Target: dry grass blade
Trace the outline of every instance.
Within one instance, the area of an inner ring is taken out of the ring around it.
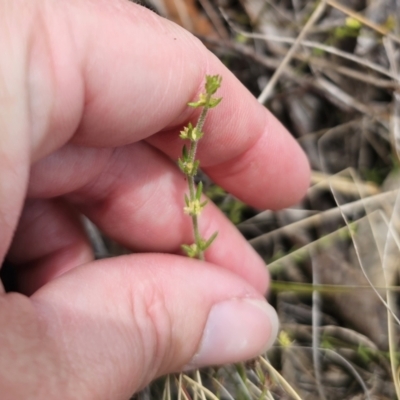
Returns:
[[[182,400],[182,373],[180,373],[179,376],[178,380],[177,378],[178,392],[178,400]]]
[[[266,102],[271,95],[273,90],[281,75],[283,70],[284,70],[292,58],[298,47],[303,39],[307,34],[311,28],[317,21],[321,16],[325,10],[326,6],[326,0],[321,0],[319,4],[299,34],[292,46],[289,50],[278,68],[273,75],[269,81],[267,85],[263,90],[257,100],[262,104]]]
[[[335,358],[340,361],[340,363],[348,369],[356,379],[357,381],[360,385],[363,390],[365,397],[367,400],[371,400],[371,396],[370,396],[368,388],[360,375],[357,371],[355,367],[344,357],[337,352],[331,349],[327,349],[323,348],[325,349],[319,349],[319,350],[329,354]]]
[[[312,171],[311,180],[311,184],[322,184],[321,188],[322,187],[327,188],[331,186],[337,190],[342,193],[353,195],[358,195],[360,189],[350,180],[337,175],[330,175],[322,173],[318,171]],[[376,184],[369,182],[361,182],[362,189],[368,196],[377,194],[381,191]]]
[[[238,384],[239,390],[245,400],[251,400],[252,398],[247,385],[247,378],[243,376],[236,370],[234,374],[235,380]]]
[[[172,399],[171,394],[171,390],[170,379],[171,379],[170,375],[168,375],[165,382],[163,394],[162,400],[170,400]]]
[[[212,400],[220,400],[208,389],[186,375],[183,375],[183,380],[184,380],[193,388],[203,393],[208,398]]]
[[[224,39],[228,39],[229,37],[229,33],[222,22],[219,15],[218,15],[210,1],[211,0],[199,0],[199,2],[207,14],[209,18],[216,30],[219,36]]]
[[[358,64],[368,68],[392,79],[397,79],[397,76],[394,76],[388,69],[384,68],[378,64],[369,61],[364,58],[359,57],[353,54],[343,51],[332,46],[329,46],[321,43],[303,40],[298,43],[302,46],[307,47],[315,49],[321,50],[327,53],[335,55],[342,58],[346,60],[352,61]],[[255,39],[261,39],[267,41],[271,41],[283,43],[292,44],[296,43],[296,39],[264,34],[247,32],[240,29],[230,22],[230,25],[236,32],[245,37]],[[306,57],[302,57],[302,59],[306,59]],[[311,59],[308,56],[307,59]]]
[[[362,213],[365,208],[369,209],[369,213],[380,210],[388,204],[393,204],[395,201],[398,194],[397,190],[386,192],[359,200],[353,201],[347,204],[342,205],[341,210],[338,208],[332,208],[320,213],[315,212],[311,215],[297,221],[274,230],[260,235],[250,241],[253,246],[257,248],[259,242],[265,241],[269,239],[273,240],[285,234],[285,232],[292,232],[297,230],[314,229],[319,226],[323,220],[331,221],[336,220],[341,216],[341,212],[343,212],[347,215],[354,213],[358,214]],[[266,212],[259,214],[255,217],[246,221],[247,222],[241,225],[250,224],[258,225],[258,221],[262,221]],[[325,188],[328,183],[324,182],[314,186],[309,190],[310,196],[315,194],[320,191],[320,187]],[[282,256],[280,260],[290,257],[291,253]],[[336,233],[341,235],[341,230],[336,228]],[[292,253],[302,252],[300,248]],[[269,263],[269,267],[272,268],[275,263]]]
[[[373,115],[375,118],[380,119],[384,118],[384,112],[387,110],[382,110],[374,109],[373,106],[366,105],[349,94],[339,87],[328,80],[319,76],[315,81],[316,84],[319,88],[327,93],[328,97],[332,97],[348,107],[350,109],[354,109],[360,112],[369,116]]]
[[[180,373],[178,379],[176,379],[178,387],[178,400],[182,400],[182,398],[185,400],[192,400],[187,394],[183,384],[183,378],[184,374],[182,373]]]
[[[271,290],[275,292],[293,292],[297,293],[312,294],[315,290],[323,294],[336,293],[348,293],[355,290],[371,290],[371,287],[368,285],[336,285],[322,284],[300,283],[294,282],[278,281],[274,280],[271,284]],[[400,292],[400,286],[390,286],[375,286],[376,290],[384,292],[390,291],[391,292]],[[292,255],[296,256],[295,251]]]
[[[203,387],[203,385],[200,372],[199,370],[196,370],[195,373],[196,382],[200,385],[199,386]],[[199,391],[201,400],[206,400],[206,397],[204,391]],[[197,391],[196,393],[196,398],[197,396]]]
[[[253,395],[252,394],[252,399],[256,398],[258,400],[274,400],[274,399],[270,391],[264,387],[262,391],[255,383],[254,383],[249,379],[248,378],[246,383]]]
[[[390,362],[392,370],[393,381],[394,383],[397,396],[400,400],[400,385],[398,373],[399,369],[397,341],[398,341],[397,335],[397,331],[395,328],[394,320],[391,313],[388,309],[388,332],[389,350]],[[387,297],[388,305],[392,311],[396,306],[396,300],[391,291],[387,291]]]
[[[214,377],[212,376],[210,377],[215,386],[217,386],[222,393],[222,395],[226,397],[227,399],[228,400],[235,400],[234,398],[224,386],[221,382],[220,382]]]
[[[392,142],[392,146],[395,150],[395,154],[399,162],[400,160],[400,94],[398,90],[394,94],[393,108],[391,116],[390,133],[391,140]],[[387,55],[389,60],[392,73],[396,75],[397,79],[399,79],[399,74],[395,51],[393,47],[393,43],[389,40],[384,40],[384,44]]]
[[[302,400],[301,398],[297,393],[281,374],[264,358],[263,357],[259,357],[260,362],[269,372],[274,379],[282,386],[286,393],[294,399],[297,400]]]
[[[384,248],[384,252],[382,264],[382,270],[385,281],[387,285],[392,284],[392,278],[389,273],[392,264],[395,263],[396,269],[398,271],[397,262],[400,252],[400,240],[397,233],[396,228],[400,219],[399,206],[400,208],[400,198],[398,195],[388,226],[388,232]],[[395,328],[395,318],[393,318],[393,311],[397,309],[396,298],[392,291],[388,290],[386,293],[387,302],[391,312],[388,311],[388,336],[390,361],[393,379],[396,391],[397,397],[400,398],[400,385],[398,373],[399,366],[398,355],[398,344],[397,332]]]
[[[338,209],[342,216],[344,222],[349,229],[349,233],[353,244],[355,253],[359,262],[360,267],[363,274],[368,283],[379,299],[394,319],[400,324],[399,318],[394,314],[392,310],[389,306],[387,302],[375,287],[364,267],[360,249],[355,233],[351,226],[351,222],[347,214],[343,211],[342,206],[343,206],[340,195],[333,185],[330,189],[337,205]],[[323,139],[327,140],[327,136],[323,137],[325,138],[320,139],[319,144],[320,151],[320,155],[324,154],[323,149]],[[325,170],[327,169],[325,161],[321,156],[321,165],[323,165]],[[357,182],[357,178],[352,174],[354,182]],[[361,191],[359,197],[363,200],[362,192]],[[351,175],[352,173],[351,169],[350,171]],[[358,187],[359,191],[360,189],[359,185]]]
[[[322,383],[322,379],[320,357],[319,349],[320,345],[320,340],[319,329],[321,322],[321,299],[320,292],[315,290],[312,294],[312,344],[313,362],[318,393],[321,400],[326,400],[326,395]],[[312,284],[320,284],[320,281],[318,269],[313,261],[312,253],[311,255],[312,273]]]
[[[367,386],[363,379],[354,366],[344,357],[336,351],[332,349],[326,348],[318,348],[318,351],[325,353],[339,364],[346,368],[354,377],[362,389],[367,400],[372,400]],[[291,348],[294,349],[308,349],[313,350],[306,346],[302,346],[292,345]]]

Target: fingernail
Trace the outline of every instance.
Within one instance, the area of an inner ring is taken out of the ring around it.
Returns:
[[[274,309],[264,300],[246,299],[234,299],[215,304],[209,314],[200,345],[199,350],[184,370],[188,370],[204,366],[219,365],[241,361],[252,358],[262,353],[271,347],[277,336],[279,324],[277,315]]]

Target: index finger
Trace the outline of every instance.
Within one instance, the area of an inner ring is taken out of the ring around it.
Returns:
[[[65,69],[53,71],[58,85],[56,104],[69,104],[78,102],[80,112],[78,128],[65,133],[77,143],[88,146],[119,146],[146,139],[174,159],[178,157],[182,144],[177,135],[183,124],[196,118],[196,112],[187,107],[187,102],[193,101],[202,90],[206,74],[220,74],[223,78],[222,88],[218,94],[224,98],[222,104],[211,112],[204,129],[206,134],[199,148],[199,155],[202,166],[213,179],[237,196],[257,207],[277,208],[289,205],[299,199],[308,184],[308,164],[297,144],[277,120],[262,106],[255,99],[222,63],[193,36],[185,30],[142,7],[126,1],[115,0],[98,2],[84,1],[66,2],[52,6],[57,8],[56,17],[46,22],[48,32],[69,29],[67,34],[49,34],[51,54],[55,65],[59,64],[58,58],[62,58],[59,44],[55,38],[66,38],[64,44],[73,47],[74,60],[68,60]],[[64,75],[68,73],[81,79],[80,91],[60,90],[69,81]],[[53,120],[62,119],[65,106],[59,106]]]

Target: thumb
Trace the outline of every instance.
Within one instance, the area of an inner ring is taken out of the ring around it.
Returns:
[[[278,323],[275,312],[251,285],[225,269],[179,256],[178,255],[132,255],[94,262],[75,269],[44,286],[33,295],[32,299],[44,322],[51,340],[56,341],[57,359],[65,360],[68,379],[74,379],[80,384],[69,384],[73,389],[72,398],[89,399],[126,399],[159,375],[197,367],[241,361],[258,355],[271,345],[277,333]]]

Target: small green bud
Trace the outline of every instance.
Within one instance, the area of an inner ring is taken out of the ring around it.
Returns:
[[[345,21],[345,25],[350,28],[356,30],[358,30],[362,28],[362,24],[357,20],[356,19],[351,17],[347,17]]]
[[[201,139],[203,137],[204,133],[200,131],[200,130],[195,127],[191,132],[191,134],[189,138],[192,141],[197,141]]]
[[[183,131],[180,131],[180,138],[184,140],[197,141],[201,139],[203,135],[203,133],[197,128],[195,126],[194,128],[190,122],[186,128],[185,126]]]
[[[193,161],[195,162],[185,161],[181,159],[178,159],[178,165],[180,169],[185,175],[192,176],[196,175],[199,165],[199,161],[197,160]]]
[[[192,176],[196,175],[199,165],[199,161],[197,160],[193,162],[190,159],[186,146],[183,146],[182,151],[182,157],[178,159],[178,165],[182,172],[187,175]]]
[[[189,200],[186,207],[184,207],[184,212],[189,215],[192,216],[199,216],[207,203],[207,201],[206,201],[202,203],[197,199],[193,199],[195,200]]]
[[[184,140],[190,139],[189,138],[190,134],[193,129],[193,127],[191,123],[189,123],[187,127],[184,127],[183,131],[180,131],[180,138]]]
[[[188,245],[185,244],[181,245],[181,247],[184,251],[188,257],[193,258],[197,257],[197,256],[199,252],[198,246],[196,244]]]
[[[199,96],[199,100],[196,102],[190,102],[189,101],[188,106],[195,108],[203,107],[207,105],[207,98],[205,94],[201,93]]]
[[[198,244],[185,245],[187,244],[185,244],[181,245],[181,248],[185,251],[186,255],[192,258],[197,257],[200,251],[204,251],[208,249],[208,248],[213,242],[217,236],[219,232],[215,232],[207,241],[203,239],[202,238]]]
[[[283,348],[287,348],[291,346],[293,343],[293,342],[289,335],[286,331],[282,330],[279,335],[278,340],[280,344]]]
[[[246,44],[248,42],[248,38],[244,35],[240,33],[237,33],[234,39],[236,43],[242,44]]]
[[[208,104],[208,108],[213,108],[217,106],[222,100],[222,98],[211,98]]]
[[[216,93],[216,91],[220,88],[222,79],[222,77],[218,75],[211,76],[213,75],[207,75],[206,78],[205,88],[208,95],[212,95]]]

